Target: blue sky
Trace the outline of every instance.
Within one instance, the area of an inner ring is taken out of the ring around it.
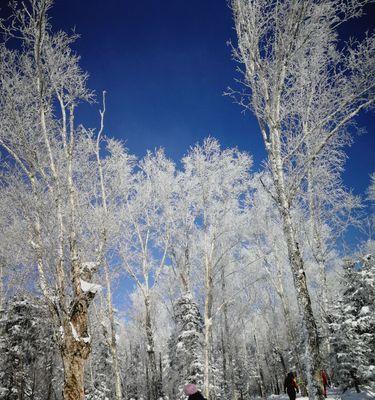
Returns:
[[[230,11],[225,1],[148,1],[92,1],[89,8],[85,2],[68,1],[57,2],[53,12],[53,22],[64,29],[76,25],[82,37],[76,47],[82,56],[82,64],[91,74],[90,86],[99,91],[106,89],[108,94],[107,133],[125,139],[130,150],[138,155],[144,154],[145,150],[163,146],[172,158],[178,158],[185,153],[188,147],[209,134],[218,138],[224,146],[238,146],[251,152],[259,164],[264,155],[261,139],[258,134],[254,119],[249,115],[243,116],[239,107],[221,93],[233,82],[234,69],[227,41],[234,35]]]
[[[261,162],[265,155],[261,138],[255,119],[250,113],[243,114],[238,106],[222,94],[228,86],[234,84],[236,63],[232,62],[228,40],[235,39],[231,12],[225,0],[93,0],[89,1],[57,0],[52,12],[52,22],[55,28],[69,30],[74,27],[82,36],[75,47],[82,57],[82,65],[90,74],[90,87],[100,93],[103,89],[108,92],[108,111],[106,117],[107,134],[124,139],[129,150],[140,157],[146,150],[162,146],[170,157],[177,160],[185,153],[189,146],[209,135],[218,138],[223,146],[237,146],[242,150],[248,151],[254,156],[255,168],[259,168]],[[344,176],[345,184],[359,194],[364,192],[369,182],[368,176],[375,168],[375,136],[372,130],[375,119],[370,113],[361,115],[358,122],[369,132],[355,139],[355,143],[348,151],[349,158]],[[349,34],[363,35],[364,31],[374,28],[375,7],[368,8],[368,15],[360,20],[351,22],[342,33],[346,38]],[[97,109],[95,105],[83,109],[84,118],[92,126],[95,122]]]
[[[103,89],[107,91],[106,135],[123,139],[130,151],[140,157],[149,149],[164,147],[168,155],[175,160],[179,160],[189,147],[209,135],[217,137],[224,147],[237,146],[253,155],[255,169],[259,169],[265,156],[263,145],[257,124],[250,112],[244,114],[239,106],[222,94],[228,86],[235,86],[236,64],[232,61],[228,41],[235,41],[232,16],[226,0],[56,0],[51,15],[54,28],[69,31],[75,27],[81,37],[74,48],[82,57],[81,66],[90,73],[89,86],[100,95]],[[344,176],[346,186],[353,189],[356,194],[364,194],[369,182],[369,174],[375,170],[375,136],[373,130],[375,115],[370,113],[363,113],[358,119],[358,124],[368,132],[356,137],[353,145],[347,149],[348,159]],[[366,16],[349,22],[341,32],[342,37],[346,39],[351,35],[363,37],[365,31],[373,31],[375,24],[375,5],[368,5]],[[82,106],[80,116],[87,126],[98,126],[98,104]],[[0,0],[0,16],[7,14],[7,0]]]
[[[242,114],[240,107],[222,95],[226,88],[234,83],[236,63],[232,62],[228,40],[236,41],[231,12],[225,0],[56,0],[51,16],[54,28],[69,31],[74,27],[82,36],[74,47],[82,57],[81,66],[90,73],[89,86],[100,95],[102,90],[107,90],[106,134],[123,139],[130,151],[141,157],[147,150],[162,146],[170,157],[178,161],[188,148],[210,134],[219,139],[224,147],[236,146],[251,153],[254,158],[255,169],[259,169],[265,154],[261,137],[254,117],[250,113]],[[375,170],[375,136],[373,130],[375,116],[368,113],[360,116],[357,121],[368,132],[355,138],[355,142],[348,150],[348,160],[343,181],[358,194],[363,194],[369,184],[369,174]],[[371,6],[366,17],[349,23],[341,33],[346,38],[349,34],[360,35],[374,28],[375,6]],[[81,117],[90,127],[99,123],[98,104],[83,107]],[[0,5],[5,4],[6,0],[0,0]]]

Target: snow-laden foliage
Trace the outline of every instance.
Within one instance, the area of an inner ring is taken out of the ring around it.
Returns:
[[[58,358],[56,358],[57,350],[49,316],[46,307],[35,297],[12,297],[0,314],[0,381],[1,399],[15,400],[26,396],[30,398],[42,398],[46,393],[52,395],[53,387],[57,388],[61,381],[57,376],[61,373],[61,367]]]
[[[361,14],[365,2],[242,0],[231,1],[238,41],[233,57],[246,67],[240,103],[256,114],[268,158],[257,173],[252,173],[252,156],[236,147],[225,148],[212,136],[188,149],[181,160],[171,160],[163,149],[156,149],[137,159],[118,141],[105,136],[106,92],[101,99],[98,130],[77,125],[80,102],[93,102],[94,94],[87,86],[88,77],[71,47],[78,36],[54,31],[48,16],[53,0],[12,1],[10,18],[0,23],[3,40],[0,45],[0,361],[0,399],[67,400],[186,400],[182,385],[193,382],[208,400],[263,398],[282,390],[285,373],[294,370],[302,393],[315,400],[322,398],[321,368],[326,367],[332,379],[346,386],[351,382],[374,384],[374,242],[370,234],[360,246],[362,255],[346,265],[342,277],[341,238],[348,227],[358,223],[359,199],[343,186],[342,175],[354,117],[363,109],[370,109],[374,100],[374,36],[340,45],[337,30],[342,23]],[[367,200],[374,202],[374,179],[372,175]]]
[[[330,325],[332,333],[331,341],[334,359],[336,366],[336,379],[344,388],[356,377],[360,383],[375,383],[375,357],[373,349],[375,348],[375,260],[373,255],[367,254],[360,257],[355,261],[347,261],[344,267],[343,282],[343,290],[332,311],[332,321]]]
[[[192,297],[191,294],[187,294],[177,300],[174,307],[176,330],[172,334],[169,345],[170,375],[169,377],[172,382],[172,388],[175,398],[184,400],[183,387],[186,383],[194,383],[201,387],[203,383],[203,348],[204,343],[203,336],[203,320],[199,310]]]

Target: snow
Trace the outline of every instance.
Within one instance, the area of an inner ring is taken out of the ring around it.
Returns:
[[[365,388],[361,388],[362,392],[358,393],[353,389],[348,390],[344,393],[340,393],[337,389],[330,389],[328,392],[328,396],[326,400],[375,400],[375,391],[371,389]],[[285,394],[280,395],[272,395],[268,397],[268,400],[289,400],[289,397]],[[296,400],[309,400],[308,397],[302,397],[298,395],[297,396]]]
[[[95,262],[83,262],[82,265],[82,269],[85,270],[95,270],[97,266],[97,263]]]
[[[361,316],[370,314],[370,307],[368,306],[363,306],[360,311],[359,315]]]
[[[70,324],[73,336],[76,341],[79,341],[80,339],[78,334],[73,324],[72,323],[71,321]]]
[[[85,343],[89,343],[91,342],[91,338],[89,334],[89,336],[80,338],[72,322],[70,322],[70,324],[73,336],[76,341],[80,341],[81,340]]]
[[[64,329],[61,325],[59,328],[59,332],[60,332],[62,338],[64,338]]]
[[[187,330],[181,333],[180,338],[187,338],[191,336],[195,336],[196,334],[196,330]]]
[[[82,279],[80,279],[81,289],[82,287],[83,292],[87,293],[91,293],[95,294],[96,293],[102,289],[101,285],[90,283]]]
[[[82,340],[84,343],[90,343],[91,341],[91,337],[89,336],[87,337],[83,337]]]
[[[366,388],[360,387],[361,391],[362,392],[358,393],[353,389],[347,390],[345,393],[337,395],[339,397],[334,397],[335,399],[346,400],[374,400],[375,398],[375,390],[373,389]]]

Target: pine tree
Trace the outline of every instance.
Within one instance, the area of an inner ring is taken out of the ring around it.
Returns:
[[[336,371],[336,379],[344,388],[353,383],[354,377],[358,379],[359,383],[375,383],[375,357],[374,353],[375,343],[375,264],[373,255],[361,256],[356,262],[347,262],[344,269],[343,285],[344,289],[336,305],[332,308],[330,326],[332,334],[331,339],[333,354],[333,361]]]
[[[0,376],[1,385],[0,390],[1,398],[9,400],[27,398],[39,399],[52,392],[54,359],[56,348],[52,340],[53,335],[45,307],[34,298],[26,298],[18,297],[11,300],[7,308],[1,311],[0,328],[0,351],[1,355]]]
[[[147,388],[147,370],[145,364],[142,359],[141,355],[144,354],[140,345],[136,344],[137,345],[130,345],[129,354],[129,362],[127,366],[126,373],[126,389],[125,391],[128,399],[132,400],[142,398],[142,395],[145,395]]]
[[[85,400],[105,400],[114,399],[114,392],[112,376],[113,372],[111,363],[112,361],[110,353],[107,345],[102,338],[95,341],[92,349],[91,360],[92,368],[90,372],[93,380],[90,385],[86,383]]]
[[[187,383],[194,383],[201,387],[203,383],[203,323],[201,314],[191,295],[192,294],[185,294],[177,301],[175,307],[176,329],[170,341],[170,353],[171,369],[175,382],[174,387],[179,388],[175,398],[183,400],[187,397],[183,393],[183,386]]]

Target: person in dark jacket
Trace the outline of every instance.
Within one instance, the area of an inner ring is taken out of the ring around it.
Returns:
[[[323,393],[325,398],[327,398],[327,394],[328,380],[328,376],[325,370],[323,369],[321,372],[323,387]]]
[[[296,398],[296,393],[300,392],[294,376],[293,372],[289,372],[286,377],[284,381],[284,392],[288,394],[290,400],[295,400]]]
[[[205,400],[200,391],[197,389],[195,384],[190,383],[184,386],[184,392],[188,397],[189,395],[188,400]]]

